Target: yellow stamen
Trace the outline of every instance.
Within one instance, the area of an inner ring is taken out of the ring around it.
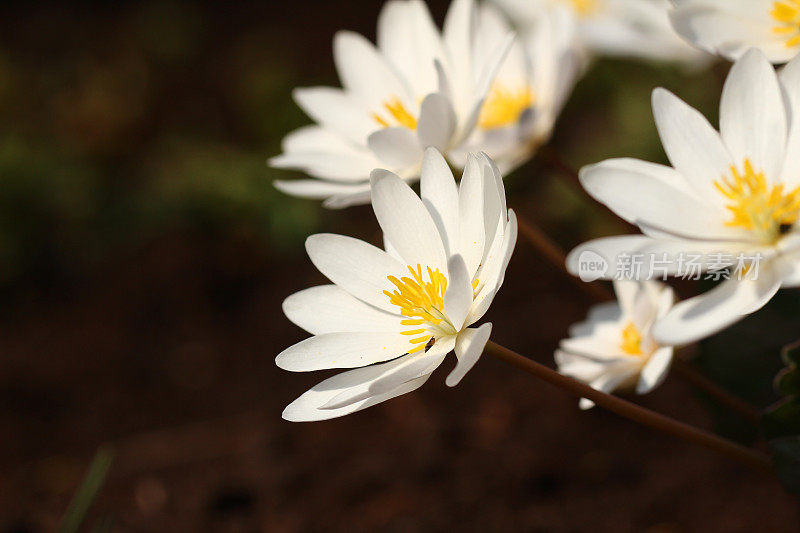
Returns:
[[[567,1],[578,15],[583,16],[588,15],[594,12],[598,9],[598,0],[567,0]]]
[[[521,88],[511,89],[495,83],[492,87],[482,107],[477,126],[484,130],[501,128],[516,123],[524,111],[532,106],[534,101],[534,96],[530,88],[526,86]]]
[[[777,23],[772,29],[773,33],[785,37],[785,47],[790,48],[797,47],[800,43],[800,0],[777,0],[773,2],[770,14]]]
[[[410,275],[399,279],[394,276],[387,276],[388,280],[397,288],[393,291],[383,290],[384,294],[389,297],[391,304],[396,305],[400,310],[400,314],[405,318],[401,321],[401,325],[410,327],[400,333],[412,337],[409,342],[414,346],[407,353],[415,353],[424,349],[430,340],[445,335],[452,335],[457,333],[444,312],[444,296],[448,284],[446,276],[438,271],[427,266],[424,270],[420,264],[415,267],[407,266]],[[472,282],[473,291],[478,287],[478,279]]]
[[[739,227],[759,233],[765,241],[772,242],[785,232],[785,228],[796,223],[800,214],[800,186],[784,193],[784,184],[769,185],[762,171],[756,172],[749,159],[745,159],[742,173],[735,166],[731,166],[731,177],[724,177],[713,183],[718,191],[731,202],[726,206],[733,216],[725,225],[732,227]]]
[[[642,340],[642,336],[638,329],[633,322],[629,322],[622,330],[622,341],[620,347],[626,353],[630,355],[642,355],[641,344]]]
[[[384,109],[394,121],[399,125],[414,130],[417,126],[417,119],[407,110],[405,106],[399,98],[395,96],[383,103]],[[389,127],[393,124],[379,113],[372,113],[370,117],[383,127]]]
[[[430,330],[439,326],[450,326],[442,323],[446,318],[443,312],[444,306],[443,298],[447,285],[447,278],[437,270],[426,267],[427,282],[424,277],[422,266],[417,264],[416,268],[408,266],[411,277],[403,277],[399,279],[393,275],[386,278],[397,288],[393,292],[383,291],[389,298],[391,303],[399,307],[401,315],[408,318],[401,321],[402,325],[415,327],[402,332],[406,336],[423,335],[410,339],[410,343],[415,346],[407,353],[415,353],[425,348],[426,344],[433,336]]]

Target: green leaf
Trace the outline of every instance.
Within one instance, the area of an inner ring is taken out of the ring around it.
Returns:
[[[66,512],[59,529],[60,533],[72,533],[78,530],[101,487],[106,477],[113,458],[113,453],[109,447],[100,447],[96,453],[87,473]]]
[[[776,390],[782,395],[787,397],[800,395],[800,340],[783,348],[781,355],[782,360],[787,366],[777,374],[774,382]]]
[[[772,439],[768,443],[772,456],[773,462],[778,476],[788,490],[794,493],[800,493],[800,435]]]
[[[767,410],[762,417],[762,429],[766,439],[773,439],[783,437],[796,436],[800,436],[800,398],[794,397],[785,400]]]

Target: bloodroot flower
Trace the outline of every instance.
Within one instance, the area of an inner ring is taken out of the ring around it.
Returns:
[[[527,28],[512,45],[500,69],[495,77],[482,109],[475,129],[460,151],[464,153],[484,151],[493,159],[504,174],[511,171],[531,157],[541,145],[548,141],[556,121],[583,67],[581,55],[576,46],[574,21],[565,10],[539,10]],[[500,41],[512,31],[503,13],[488,2],[480,7],[476,49],[486,55],[493,44]],[[454,151],[450,159],[459,164],[458,151]]]
[[[308,371],[337,368],[355,368],[325,380],[305,393],[283,410],[283,418],[292,421],[313,421],[333,418],[349,414],[420,387],[451,351],[455,351],[458,361],[445,382],[454,387],[480,357],[492,329],[489,323],[476,328],[469,327],[484,315],[500,287],[516,240],[517,228],[514,213],[506,208],[503,180],[493,162],[483,154],[469,157],[459,186],[441,154],[433,148],[427,150],[422,164],[420,197],[401,178],[386,170],[374,170],[371,179],[372,206],[384,234],[385,250],[350,237],[328,234],[313,235],[305,243],[313,264],[334,283],[306,289],[287,298],[283,306],[287,318],[313,335],[277,355],[276,365],[289,371]]]
[[[615,281],[614,286],[618,301],[596,305],[590,311],[586,321],[573,325],[570,331],[571,338],[561,341],[560,349],[555,352],[555,358],[561,373],[584,382],[596,389],[608,393],[621,389],[629,388],[640,394],[648,393],[660,384],[666,376],[673,356],[673,348],[659,345],[653,338],[652,329],[656,320],[664,316],[673,304],[674,298],[672,288],[654,281]],[[595,404],[583,397],[579,404],[582,409],[590,408]]]
[[[294,100],[317,124],[296,130],[283,139],[283,153],[269,160],[272,167],[302,170],[315,179],[276,181],[276,187],[286,193],[307,198],[325,199],[324,206],[335,208],[368,203],[370,199],[370,172],[376,168],[388,168],[407,181],[417,180],[425,148],[434,147],[446,155],[461,146],[477,125],[483,103],[496,73],[512,41],[512,34],[501,36],[493,43],[484,42],[480,51],[476,45],[477,17],[473,0],[454,0],[447,14],[442,32],[437,29],[425,4],[419,0],[389,0],[378,18],[377,47],[359,34],[343,31],[335,34],[333,51],[335,63],[343,88],[321,87],[299,88],[294,91]]]
[[[671,27],[668,14],[670,0],[493,0],[508,12],[523,28],[529,26],[539,15],[542,10],[564,10],[577,22],[577,37],[583,49],[591,55],[632,57],[650,60],[676,62],[692,65],[706,63],[709,56],[686,43]],[[734,0],[721,0],[728,3]]]
[[[676,31],[694,45],[709,52],[722,55],[732,60],[740,58],[750,47],[760,48],[772,63],[785,63],[800,52],[800,0],[671,0],[676,7],[669,15]]]
[[[716,131],[703,116],[663,88],[653,91],[653,109],[658,131],[672,167],[630,159],[612,159],[581,169],[581,180],[588,193],[628,221],[639,226],[644,234],[605,238],[585,243],[572,252],[567,260],[569,271],[580,275],[582,254],[590,250],[609,263],[604,277],[615,277],[634,255],[656,257],[659,261],[641,261],[640,279],[646,279],[656,274],[679,275],[682,262],[688,255],[701,256],[698,264],[703,271],[730,269],[730,274],[712,290],[676,304],[655,326],[654,334],[658,343],[676,345],[693,342],[716,332],[763,307],[779,289],[800,286],[800,128],[800,57],[789,63],[778,76],[762,52],[753,48],[733,65],[725,84],[720,105],[720,132]]]

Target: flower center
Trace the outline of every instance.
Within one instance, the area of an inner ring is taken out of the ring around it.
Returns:
[[[457,333],[444,311],[444,296],[447,286],[447,278],[438,269],[422,268],[419,264],[415,267],[407,266],[412,277],[403,277],[399,279],[394,276],[387,276],[388,280],[397,288],[393,291],[383,290],[384,294],[389,297],[391,304],[398,306],[401,314],[404,318],[400,323],[408,328],[401,334],[411,336],[410,342],[414,347],[406,353],[410,354],[423,350],[431,339],[447,335],[453,335]],[[473,281],[473,291],[477,286],[478,280]],[[427,274],[427,282],[424,275]]]
[[[382,114],[374,112],[370,115],[374,120],[384,128],[394,125],[398,125],[413,130],[417,128],[417,119],[410,113],[402,102],[398,97],[394,96],[383,103]]]
[[[492,87],[489,94],[484,103],[478,121],[478,126],[484,130],[500,128],[516,123],[524,111],[532,106],[534,99],[534,95],[528,86],[510,89],[496,83]]]
[[[773,33],[783,36],[786,40],[785,45],[788,49],[800,45],[800,0],[777,0],[773,2],[770,14],[777,23],[772,29]]]
[[[633,355],[642,355],[641,344],[642,340],[642,336],[640,332],[633,322],[628,322],[622,331],[622,341],[620,347],[626,354]]]
[[[735,166],[731,166],[731,177],[726,177],[714,182],[715,187],[731,202],[726,206],[733,216],[725,225],[732,227],[740,227],[758,233],[765,242],[773,242],[792,227],[797,221],[800,214],[800,187],[784,193],[784,184],[769,186],[763,172],[756,172],[748,158],[744,160],[744,172],[740,172]]]
[[[598,9],[598,0],[566,0],[568,4],[570,4],[574,10],[578,15],[583,16],[588,15],[594,12]]]

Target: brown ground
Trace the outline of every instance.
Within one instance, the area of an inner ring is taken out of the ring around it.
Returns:
[[[603,411],[579,412],[574,399],[487,356],[456,389],[445,388],[440,370],[422,390],[345,419],[313,424],[291,424],[280,419],[281,408],[321,376],[288,374],[273,365],[274,354],[304,335],[281,316],[279,303],[285,295],[322,279],[304,259],[283,260],[258,252],[252,243],[224,243],[170,237],[145,249],[96,277],[46,294],[28,295],[17,312],[4,317],[0,332],[0,424],[6,437],[0,440],[0,522],[5,531],[48,531],[54,529],[98,444],[110,441],[117,455],[89,521],[109,517],[118,531],[219,531],[412,530],[625,531],[782,531],[798,521],[797,503],[774,482],[715,455],[649,431]],[[513,317],[495,324],[495,340],[546,361],[568,324],[583,315],[585,302],[521,245],[511,264],[506,283],[517,290],[500,295],[491,317]],[[674,377],[641,403],[704,427],[708,425],[703,406],[686,384]]]

